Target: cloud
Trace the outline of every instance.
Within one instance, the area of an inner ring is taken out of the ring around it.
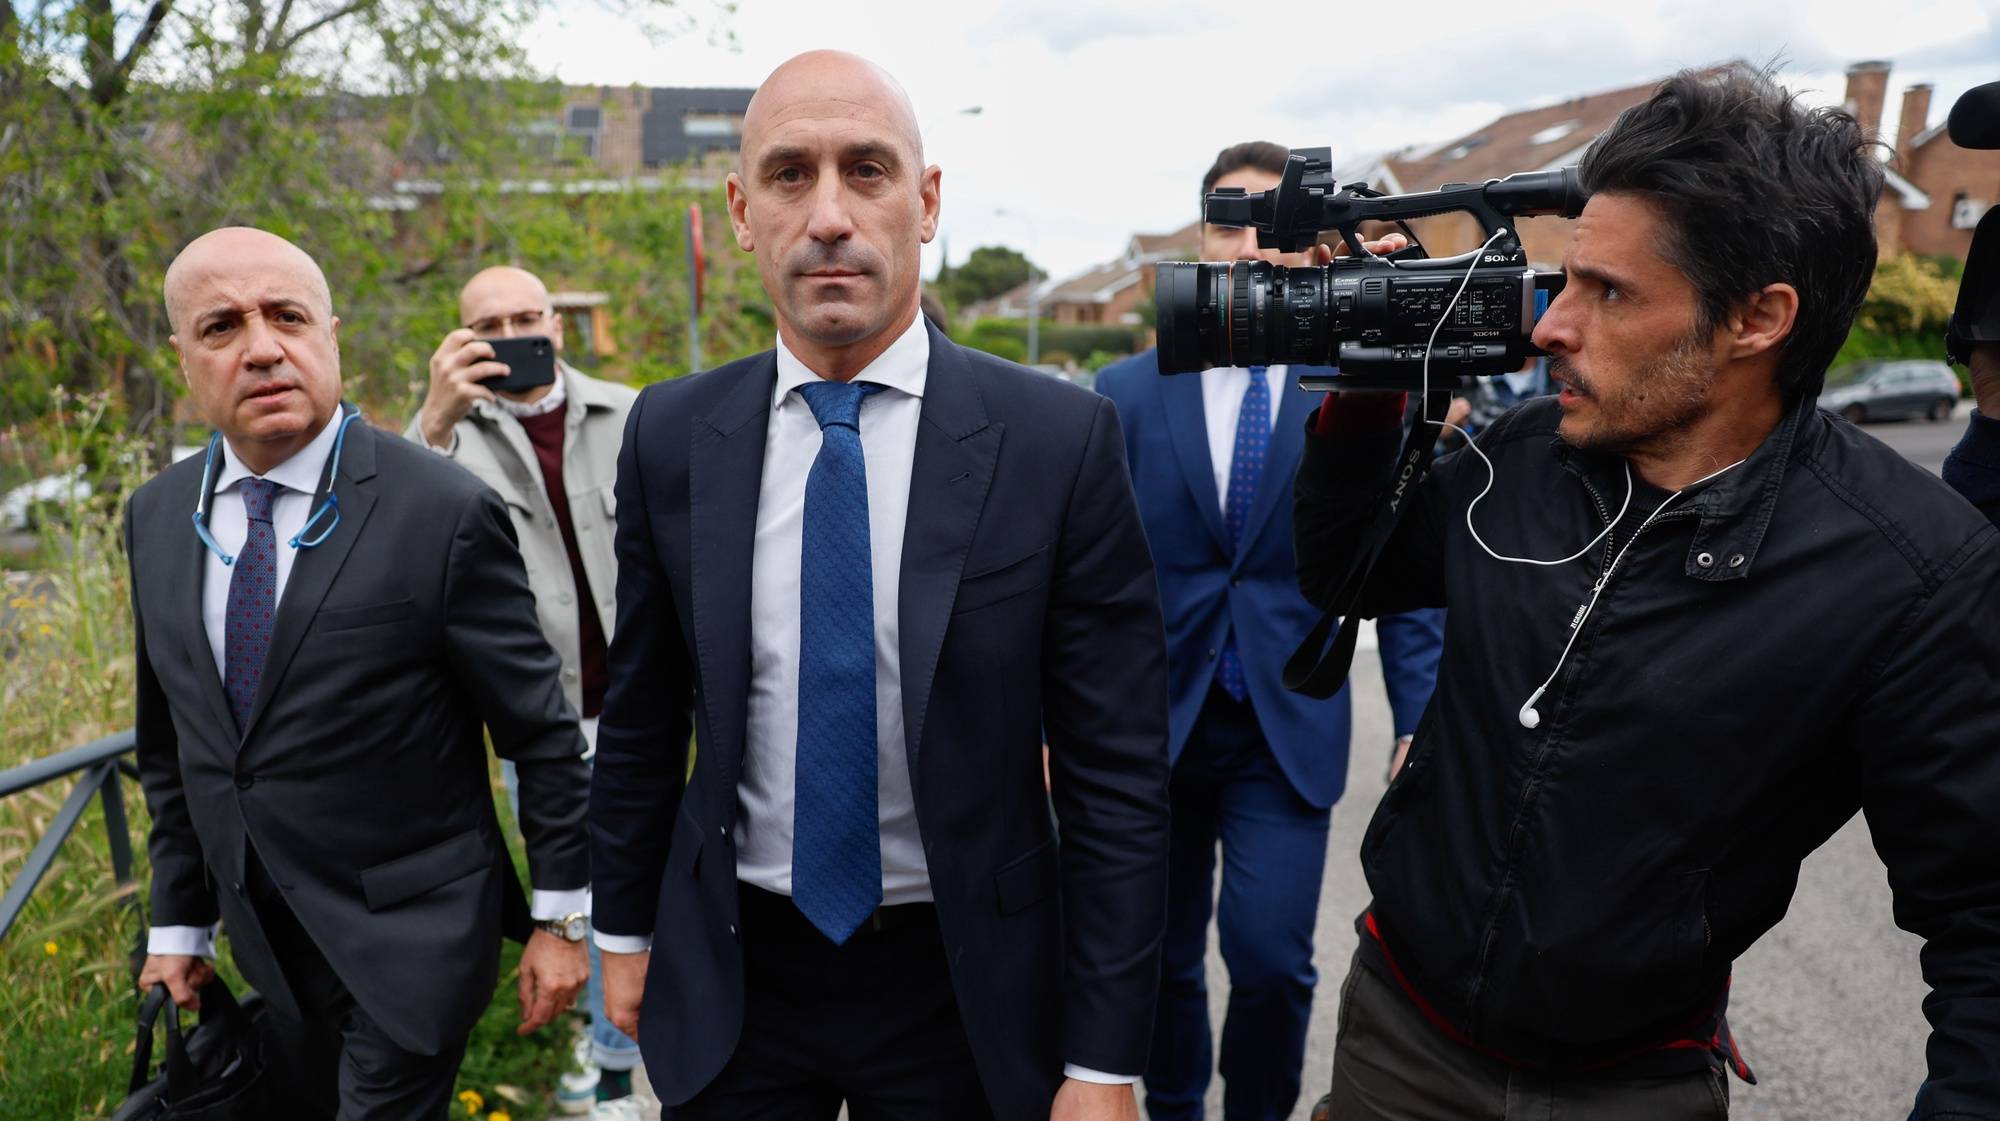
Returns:
[[[1093,44],[1108,43],[1125,44],[1142,51],[1147,41],[1213,29],[1219,20],[1213,6],[1184,3],[1088,3],[1077,0],[1024,0],[1005,6],[974,29],[975,37],[997,39],[1027,39],[1040,43],[1055,54],[1066,55]]]

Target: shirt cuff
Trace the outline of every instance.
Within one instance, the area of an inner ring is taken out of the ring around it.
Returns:
[[[593,938],[598,948],[604,952],[619,954],[650,953],[652,939],[650,935],[617,935],[604,933],[593,928]]]
[[[214,941],[217,929],[216,925],[204,926],[170,926],[150,927],[146,952],[151,955],[176,955],[193,956],[211,959],[215,957]]]
[[[590,895],[588,887],[565,890],[534,890],[531,902],[531,917],[537,921],[560,919],[574,913],[590,914]]]
[[[1074,1064],[1066,1064],[1064,1070],[1065,1078],[1089,1083],[1109,1085],[1130,1085],[1139,1083],[1141,1075],[1120,1075],[1101,1072]]]
[[[449,444],[443,447],[429,443],[428,438],[424,440],[425,446],[437,454],[449,457],[454,456],[458,445],[458,434],[454,426]]]

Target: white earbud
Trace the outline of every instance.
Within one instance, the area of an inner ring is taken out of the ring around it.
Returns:
[[[1518,713],[1519,722],[1524,728],[1532,730],[1538,727],[1541,721],[1540,715],[1534,706],[1543,694],[1546,686],[1536,689]]]

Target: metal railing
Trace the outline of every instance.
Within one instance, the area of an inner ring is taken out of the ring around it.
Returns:
[[[134,732],[129,730],[0,772],[0,799],[80,772],[84,775],[74,786],[16,877],[0,898],[0,942],[4,940],[65,841],[75,829],[93,796],[101,797],[114,878],[121,887],[133,884],[133,855],[119,774],[138,780],[137,766],[125,756],[136,748]]]

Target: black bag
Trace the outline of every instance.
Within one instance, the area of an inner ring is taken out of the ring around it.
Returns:
[[[272,1115],[264,1107],[263,1006],[261,997],[252,992],[239,1004],[220,977],[212,979],[201,991],[202,1010],[197,1026],[183,1034],[178,1010],[163,984],[156,984],[141,1004],[128,1098],[109,1121],[259,1121]],[[156,1078],[150,1069],[156,1018],[163,1006],[166,1010],[166,1055],[162,1070]]]

